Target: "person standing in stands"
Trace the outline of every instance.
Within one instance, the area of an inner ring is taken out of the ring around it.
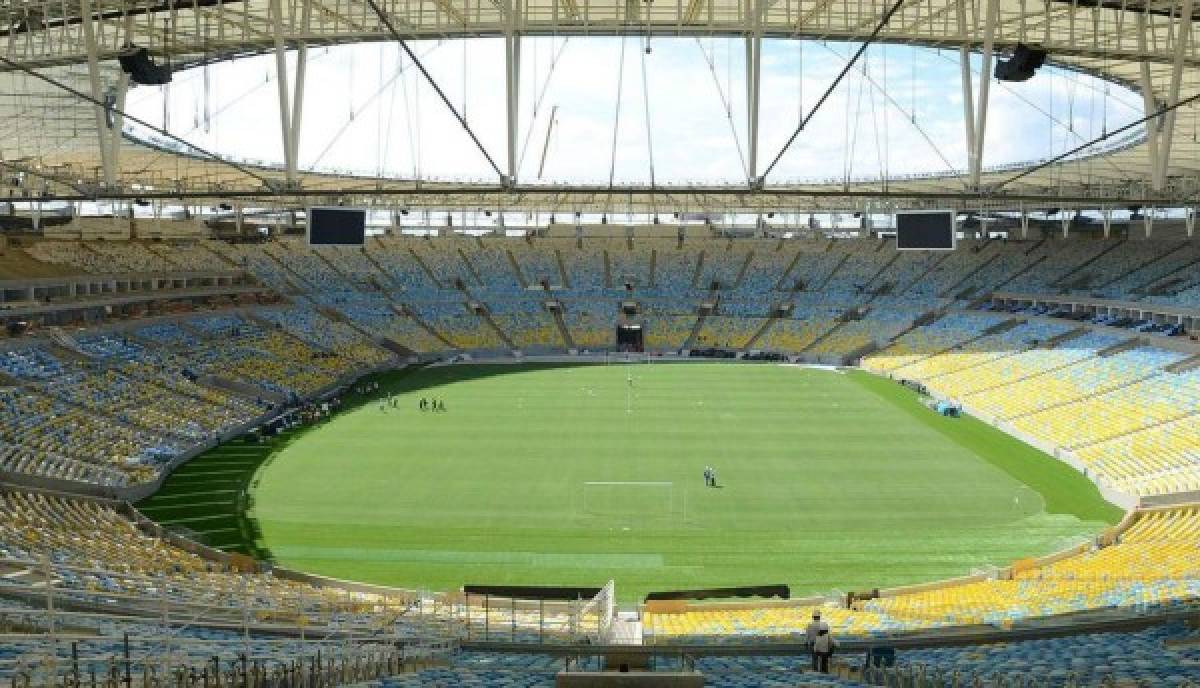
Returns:
[[[813,645],[813,654],[816,665],[815,671],[826,674],[830,673],[830,661],[836,647],[837,643],[831,634],[829,628],[823,628],[819,630]]]
[[[809,648],[811,659],[812,671],[818,671],[818,657],[815,647],[816,641],[822,631],[829,632],[829,626],[821,620],[821,616],[819,611],[814,610],[812,616],[812,620],[806,628],[806,642]]]

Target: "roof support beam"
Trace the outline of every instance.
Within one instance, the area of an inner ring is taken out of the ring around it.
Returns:
[[[92,0],[80,0],[83,34],[87,58],[89,88],[92,101],[98,145],[104,182],[110,188],[115,186],[116,172],[111,159],[112,146],[108,121],[108,109],[104,106],[105,96],[102,86],[98,55],[98,46],[93,15]]]
[[[969,183],[972,189],[978,189],[983,165],[984,144],[989,103],[989,90],[991,78],[995,28],[999,7],[998,0],[986,0],[985,7],[981,73],[978,98],[975,104],[976,113],[973,147],[969,153]]]
[[[1161,123],[1156,117],[1147,120],[1145,128],[1147,156],[1151,171],[1150,180],[1152,189],[1156,191],[1161,190],[1161,185],[1158,180],[1158,158],[1160,143],[1160,135]],[[1150,64],[1146,61],[1141,61],[1139,65],[1139,80],[1143,101],[1143,107],[1144,115],[1148,117],[1154,114],[1158,108],[1154,94],[1154,88],[1150,70]],[[1146,14],[1138,14],[1137,19],[1137,32],[1139,48],[1145,51],[1147,41],[1146,37],[1147,27]]]
[[[508,161],[507,170],[507,184],[515,184],[518,172],[518,132],[521,65],[520,58],[521,36],[518,29],[520,6],[521,0],[508,0],[509,5],[505,36],[506,116],[506,136]]]
[[[975,123],[974,90],[969,48],[964,44],[959,47],[960,75],[964,114],[964,130],[967,154],[969,162],[974,154],[975,146]],[[967,35],[968,30],[965,3],[959,1],[956,5],[957,11],[957,24],[960,35]],[[983,73],[982,78],[986,81],[987,75]]]
[[[1181,0],[1180,16],[1175,28],[1171,79],[1168,91],[1167,104],[1174,105],[1178,104],[1183,72],[1183,62],[1191,36],[1191,29],[1193,6],[1193,0]],[[1157,189],[1165,185],[1169,169],[1169,161],[1177,114],[1177,110],[1173,109],[1166,113],[1158,158]]]
[[[764,0],[747,0],[747,10],[751,15],[749,19],[750,32],[746,39],[747,128],[748,150],[747,165],[748,181],[751,186],[756,186],[758,182],[757,164],[759,141],[762,37],[762,13],[764,9]]]

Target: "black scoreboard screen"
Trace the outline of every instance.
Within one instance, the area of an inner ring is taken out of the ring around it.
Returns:
[[[936,211],[915,211],[897,212],[896,217],[897,250],[954,250],[956,245],[955,211],[938,210]]]
[[[309,209],[307,219],[309,245],[344,245],[361,246],[365,243],[366,211],[361,209],[338,207],[314,207]]]

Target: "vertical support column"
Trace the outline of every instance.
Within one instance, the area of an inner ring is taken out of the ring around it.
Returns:
[[[1143,222],[1145,233],[1145,238],[1150,240],[1152,233],[1154,218],[1154,209],[1151,207],[1147,207],[1143,209]]]
[[[1171,78],[1168,94],[1168,105],[1178,104],[1182,78],[1183,62],[1191,35],[1193,0],[1180,0],[1180,17],[1176,26],[1173,50],[1173,60]],[[1165,185],[1169,169],[1169,161],[1176,119],[1177,111],[1173,110],[1164,116],[1163,130],[1159,145],[1157,180],[1156,191]]]
[[[1062,213],[1061,223],[1062,237],[1064,240],[1069,238],[1069,230],[1072,217],[1065,209]]]
[[[296,175],[296,166],[292,154],[291,97],[289,85],[283,25],[283,9],[281,0],[270,0],[270,8],[276,65],[280,121],[285,167],[285,180],[290,187],[294,182]]]
[[[1186,234],[1189,239],[1194,237],[1194,233],[1196,221],[1197,208],[1187,208],[1185,211],[1185,224]]]
[[[122,132],[124,123],[123,113],[125,108],[130,81],[130,76],[122,70],[117,86],[115,102],[115,109],[109,134],[111,138],[109,155],[112,178],[105,181],[111,186],[115,186],[120,170],[120,155],[123,138]],[[132,44],[134,32],[134,18],[132,14],[127,14],[124,27],[126,44]]]
[[[1022,209],[1020,216],[1020,227],[1022,239],[1028,239],[1029,221],[1029,217],[1028,212]]]
[[[292,174],[298,175],[298,167],[299,163],[298,150],[301,134],[301,123],[303,114],[304,92],[306,80],[307,54],[307,44],[303,40],[297,45],[295,83],[292,101],[290,141],[292,163],[295,169]],[[301,28],[301,36],[308,36],[311,22],[312,0],[303,0]]]
[[[1147,154],[1150,170],[1150,175],[1151,188],[1156,191],[1161,190],[1158,173],[1159,168],[1158,157],[1161,123],[1159,119],[1155,118],[1147,121],[1145,126]],[[1151,78],[1149,63],[1144,60],[1139,63],[1139,85],[1143,100],[1143,108],[1144,116],[1149,116],[1158,110],[1154,96],[1153,83]],[[1141,52],[1145,53],[1148,49],[1146,35],[1148,29],[1146,18],[1146,13],[1136,13],[1137,25],[1138,47]]]
[[[111,148],[106,108],[101,104],[104,100],[98,57],[98,49],[93,12],[92,0],[80,0],[80,9],[87,60],[90,96],[97,104],[93,108],[103,175],[106,185],[112,185],[116,179],[110,156]]]
[[[978,99],[976,103],[976,123],[974,129],[974,145],[973,154],[970,158],[970,180],[972,188],[978,188],[980,183],[989,99],[989,91],[991,76],[995,27],[999,8],[998,0],[987,0],[985,7],[981,73]]]
[[[748,150],[747,166],[748,180],[753,187],[758,184],[757,163],[759,138],[762,35],[762,19],[763,3],[758,0],[747,0],[747,11],[751,14],[750,18],[751,33],[746,39],[747,128]]]
[[[1111,237],[1112,213],[1111,207],[1106,206],[1102,209],[1103,231],[1103,237],[1108,240]]]
[[[965,137],[969,171],[974,169],[975,139],[975,116],[973,79],[970,64],[970,51],[966,43],[967,36],[966,3],[960,1],[956,4],[957,14],[957,23],[961,42],[959,50],[960,75],[964,114]]]
[[[508,156],[507,183],[511,185],[516,183],[518,159],[517,131],[519,115],[520,75],[520,49],[521,39],[519,31],[519,22],[520,0],[508,0],[508,14],[505,37],[506,45],[505,59],[506,63],[506,135]]]

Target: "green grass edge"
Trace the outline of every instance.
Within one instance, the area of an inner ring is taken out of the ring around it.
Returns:
[[[930,427],[1041,494],[1045,500],[1047,513],[1072,515],[1082,520],[1117,524],[1126,512],[1105,500],[1096,485],[1071,466],[979,419],[966,414],[958,418],[943,417],[927,407],[917,392],[889,378],[856,369],[846,372],[858,384],[901,409],[918,421]]]

